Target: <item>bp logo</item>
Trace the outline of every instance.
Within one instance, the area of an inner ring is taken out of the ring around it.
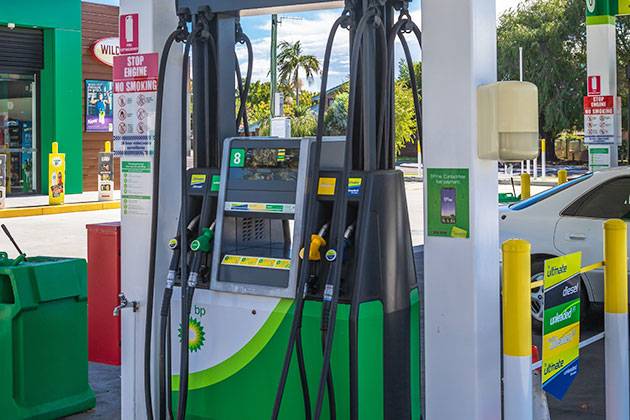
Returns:
[[[205,342],[205,334],[204,329],[200,322],[196,319],[190,316],[189,323],[189,350],[192,352],[196,352],[200,350],[203,346]],[[180,324],[178,331],[179,342],[181,343],[182,332],[181,323]]]
[[[62,159],[59,157],[54,157],[52,160],[52,162],[53,166],[57,167],[61,166],[62,162]]]
[[[586,0],[586,5],[589,12],[592,13],[594,12],[596,3],[596,0]]]

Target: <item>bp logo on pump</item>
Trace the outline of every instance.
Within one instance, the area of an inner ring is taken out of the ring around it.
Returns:
[[[192,353],[201,350],[205,343],[205,333],[204,328],[201,324],[200,321],[193,317],[189,317],[189,349]],[[181,344],[182,327],[180,322],[178,331],[179,341]],[[197,309],[197,307],[194,308]]]
[[[586,5],[589,12],[592,13],[595,11],[596,1],[597,0],[586,0]]]

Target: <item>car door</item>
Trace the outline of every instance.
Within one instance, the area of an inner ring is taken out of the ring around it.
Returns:
[[[582,267],[587,266],[603,260],[603,224],[607,219],[618,218],[630,223],[630,177],[618,177],[606,181],[585,193],[562,211],[554,233],[554,246],[563,254],[567,254],[582,251]],[[603,301],[603,267],[584,274],[584,279],[592,301],[599,302]]]

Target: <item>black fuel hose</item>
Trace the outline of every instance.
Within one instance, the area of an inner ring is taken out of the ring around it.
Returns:
[[[250,136],[246,110],[246,103],[249,92],[253,69],[253,50],[251,42],[245,33],[244,34],[240,28],[237,29],[237,37],[236,41],[242,44],[244,43],[247,47],[248,59],[247,71],[244,86],[243,85],[242,77],[238,59],[235,51],[236,68],[238,87],[239,91],[240,103],[236,123],[236,130],[238,133],[241,121],[243,121],[245,134],[246,136]]]
[[[295,310],[279,383],[275,400],[271,420],[277,420],[287,379],[294,347],[295,347],[302,321],[305,295],[304,291],[309,277],[310,258],[303,258],[300,268],[300,274],[296,292]],[[319,178],[319,163],[321,159],[321,151],[324,122],[324,106],[320,106],[319,110],[315,146],[315,153],[310,170],[312,176],[308,177],[305,208],[312,208],[316,200],[317,183]],[[330,31],[325,51],[322,71],[320,95],[320,104],[325,104],[328,76],[333,43],[339,26],[347,27],[349,19],[349,10],[344,9],[343,13],[334,23]],[[305,239],[304,254],[307,257],[310,253],[311,240],[308,234],[314,230],[315,221],[313,217],[307,217],[302,237]],[[309,402],[308,409],[305,413],[306,418],[310,420],[311,415]],[[305,400],[310,396],[304,395]]]
[[[150,243],[147,289],[144,353],[144,397],[147,420],[153,420],[153,413],[151,383],[151,349],[155,278],[155,270],[157,246],[157,231],[159,200],[159,185],[161,145],[161,128],[163,107],[164,85],[168,58],[172,45],[186,30],[185,23],[180,15],[180,21],[176,30],[167,37],[161,56],[158,75],[158,86],[156,106],[156,122],[154,140],[153,171],[152,207]]]
[[[338,303],[341,268],[343,261],[343,250],[332,263],[326,283],[322,308],[322,330],[326,335],[325,348],[314,416],[315,420],[320,420],[327,379],[330,369],[330,363]],[[348,120],[345,145],[345,163],[339,185],[347,186],[352,158],[352,147],[356,92],[356,83],[358,71],[362,36],[367,27],[369,21],[373,20],[376,27],[383,24],[375,9],[369,8],[360,20],[355,31],[350,61],[350,87],[348,107]],[[343,238],[347,208],[347,188],[342,187],[337,189],[335,196],[335,203],[330,235],[332,248],[342,250]]]
[[[180,367],[180,380],[177,415],[177,420],[184,420],[186,411],[188,388],[189,354],[189,308],[186,307],[187,295],[187,284],[184,279],[187,279],[187,247],[188,241],[186,229],[188,211],[187,206],[187,122],[188,110],[186,105],[187,101],[188,83],[188,71],[190,51],[192,44],[197,36],[204,27],[197,25],[192,31],[187,38],[183,56],[181,96],[182,104],[181,127],[181,195],[181,212],[180,219],[181,243],[180,269],[182,282],[181,287],[182,296],[181,303],[181,344]]]

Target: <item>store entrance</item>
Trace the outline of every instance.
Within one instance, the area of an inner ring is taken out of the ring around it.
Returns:
[[[37,189],[38,174],[37,121],[37,74],[28,75],[0,73],[0,153],[7,155],[7,194],[22,194],[35,193]]]

